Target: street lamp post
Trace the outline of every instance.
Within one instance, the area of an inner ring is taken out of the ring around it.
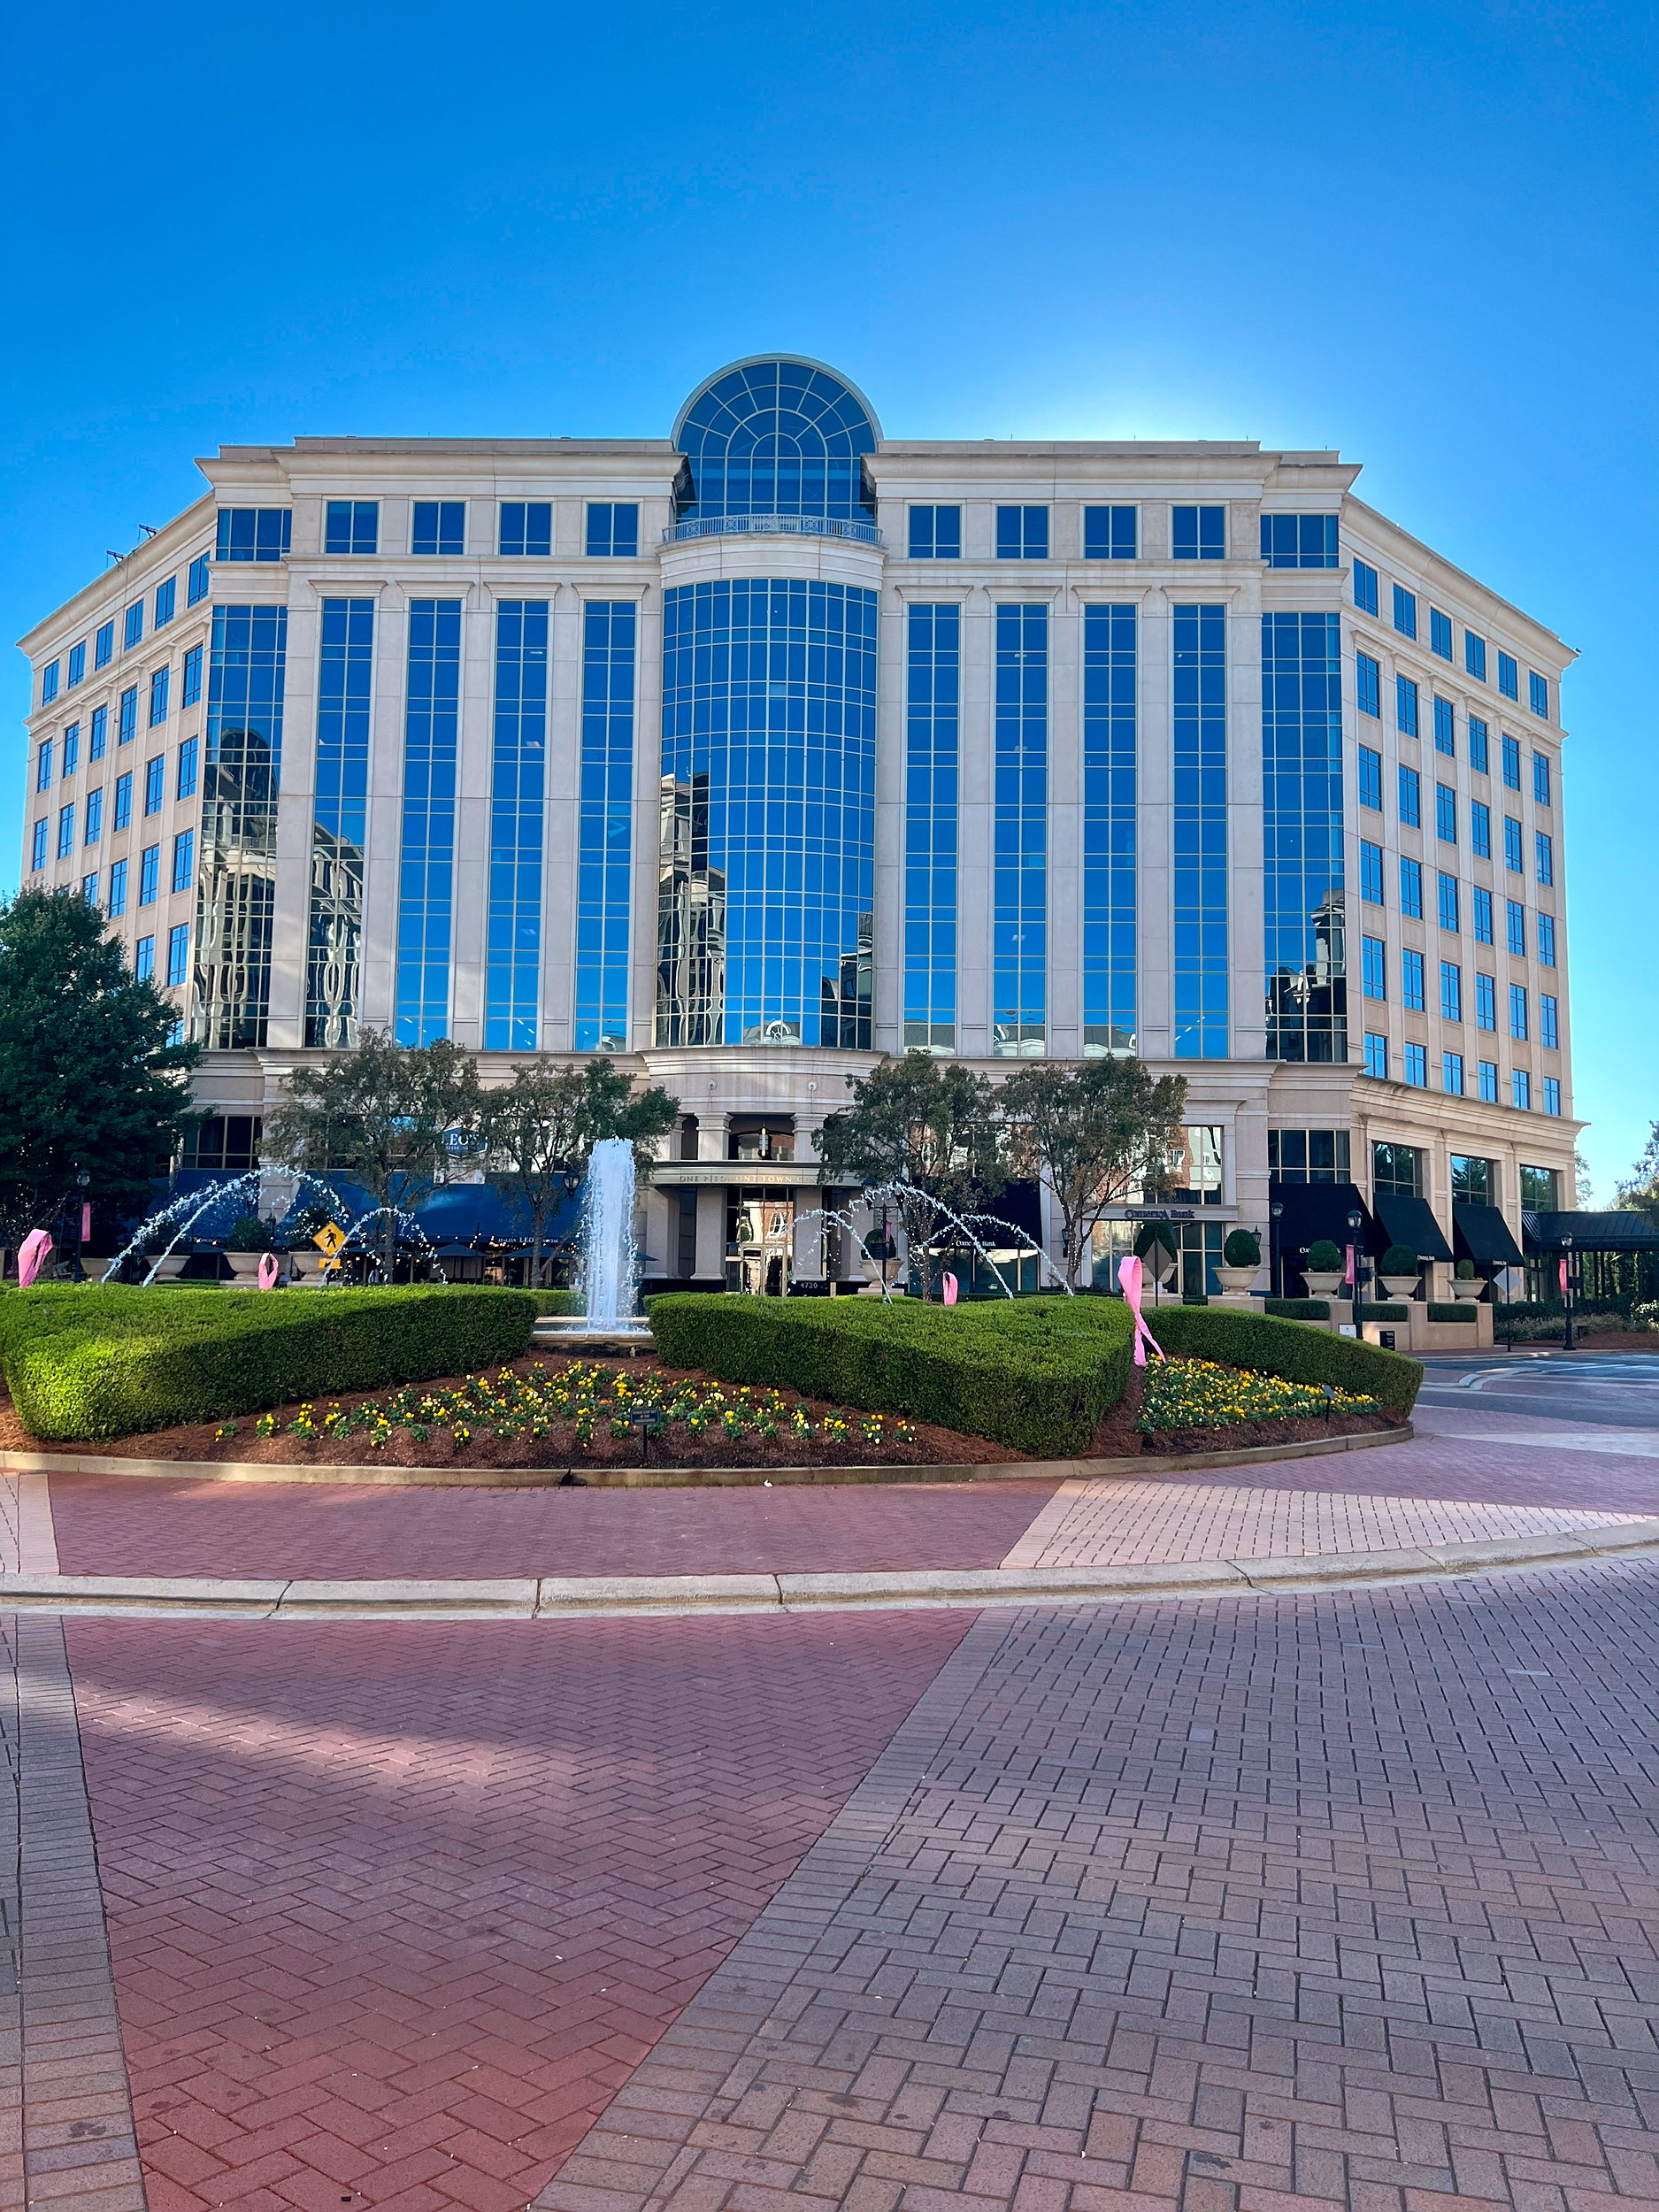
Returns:
[[[1362,1302],[1363,1298],[1361,1236],[1363,1227],[1364,1216],[1357,1210],[1351,1210],[1347,1217],[1350,1238],[1349,1248],[1353,1279],[1353,1312],[1354,1332],[1356,1340],[1363,1340]]]
[[[1282,1298],[1284,1294],[1279,1225],[1284,1211],[1282,1202],[1274,1202],[1270,1204],[1271,1230],[1271,1279],[1273,1282],[1275,1297]]]
[[[1561,1239],[1564,1256],[1561,1264],[1561,1279],[1564,1305],[1563,1350],[1570,1353],[1573,1348],[1573,1305],[1574,1279],[1572,1259],[1573,1236],[1569,1233]]]
[[[87,1210],[87,1194],[91,1179],[89,1171],[82,1166],[75,1174],[77,1214],[76,1218],[76,1243],[72,1279],[78,1283],[85,1281],[84,1251]]]

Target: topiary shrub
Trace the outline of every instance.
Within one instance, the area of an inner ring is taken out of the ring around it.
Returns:
[[[1172,1225],[1161,1219],[1144,1223],[1134,1238],[1133,1251],[1145,1261],[1159,1248],[1171,1258],[1176,1258],[1179,1249],[1176,1232]]]
[[[1317,1272],[1340,1271],[1346,1267],[1343,1253],[1337,1245],[1325,1238],[1315,1241],[1310,1249],[1306,1263],[1306,1271]]]
[[[1419,1271],[1418,1256],[1409,1248],[1397,1243],[1389,1246],[1382,1256],[1379,1271],[1385,1277],[1416,1277]]]
[[[1258,1238],[1249,1230],[1235,1228],[1226,1236],[1223,1249],[1223,1261],[1225,1265],[1234,1268],[1255,1268],[1260,1264],[1262,1256]]]
[[[1310,1322],[1325,1322],[1330,1318],[1330,1305],[1328,1300],[1310,1298],[1296,1299],[1270,1297],[1263,1301],[1263,1312],[1268,1316],[1290,1320]]]
[[[1162,1309],[1148,1318],[1164,1353],[1188,1355],[1301,1382],[1325,1383],[1378,1398],[1390,1409],[1404,1416],[1410,1411],[1423,1378],[1422,1364],[1409,1357],[1362,1341],[1299,1325],[1296,1322],[1216,1308],[1196,1310],[1185,1307]]]
[[[1463,1257],[1456,1261],[1454,1271],[1456,1279],[1466,1281],[1476,1279],[1477,1272],[1474,1263],[1469,1257]]]
[[[1460,1301],[1448,1302],[1430,1302],[1425,1309],[1429,1322],[1446,1322],[1475,1326],[1477,1322],[1478,1306],[1474,1301]]]
[[[19,1418],[34,1436],[65,1440],[120,1436],[265,1409],[294,1400],[472,1371],[518,1357],[527,1349],[540,1302],[537,1294],[489,1286],[419,1286],[230,1295],[179,1286],[162,1291],[120,1287],[54,1286],[0,1296],[0,1361]]]
[[[281,1247],[276,1224],[264,1220],[255,1213],[236,1220],[224,1240],[227,1251],[242,1254],[274,1251]]]
[[[900,1413],[1003,1443],[1036,1457],[1070,1456],[1085,1449],[1095,1426],[1121,1399],[1129,1371],[1133,1321],[1121,1300],[1051,1297],[992,1301],[949,1310],[918,1300],[887,1304],[877,1299],[787,1300],[670,1293],[651,1301],[650,1319],[659,1354],[670,1366],[696,1368],[727,1381],[791,1387],[807,1395],[862,1409]]]

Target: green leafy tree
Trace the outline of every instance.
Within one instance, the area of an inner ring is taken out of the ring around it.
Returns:
[[[1002,1082],[997,1099],[1004,1121],[1004,1153],[1012,1175],[1040,1182],[1049,1193],[1061,1221],[1064,1262],[1073,1282],[1087,1258],[1093,1225],[1105,1210],[1137,1190],[1155,1191],[1167,1179],[1170,1156],[1179,1145],[1187,1086],[1183,1077],[1154,1078],[1137,1057],[1118,1056],[1077,1063],[1028,1062]]]
[[[910,1263],[931,1296],[938,1270],[937,1258],[926,1249],[941,1221],[928,1201],[936,1200],[960,1214],[973,1210],[1001,1190],[1006,1179],[999,1153],[995,1096],[988,1081],[956,1064],[913,1050],[896,1061],[883,1062],[864,1077],[848,1076],[851,1105],[826,1118],[819,1138],[819,1185],[900,1186],[896,1206],[909,1244]]]
[[[76,1175],[88,1172],[87,1197],[111,1209],[131,1210],[147,1200],[153,1179],[165,1173],[190,1115],[188,1075],[200,1056],[196,1047],[174,1041],[178,1008],[150,981],[134,979],[94,906],[74,891],[24,891],[0,910],[0,1237],[13,1247],[34,1227],[51,1227],[65,1202],[81,1195]]]
[[[365,1031],[355,1050],[296,1067],[285,1078],[283,1103],[265,1120],[262,1153],[266,1161],[325,1176],[331,1172],[349,1174],[378,1206],[412,1211],[471,1155],[475,1146],[482,1102],[476,1064],[465,1049],[445,1039],[421,1048],[397,1047],[386,1034]],[[381,1230],[385,1279],[395,1278],[396,1217],[388,1211]]]
[[[484,1094],[480,1124],[480,1142],[501,1182],[518,1199],[533,1227],[530,1283],[539,1285],[547,1226],[585,1171],[592,1146],[604,1139],[631,1139],[639,1171],[648,1176],[655,1158],[655,1141],[674,1127],[680,1113],[677,1100],[659,1086],[635,1094],[630,1078],[603,1056],[572,1068],[551,1068],[536,1063],[514,1064],[512,1083]]]
[[[1659,1225],[1659,1120],[1650,1125],[1649,1141],[1632,1168],[1631,1175],[1617,1185],[1618,1209],[1640,1211]],[[1583,1173],[1578,1178],[1578,1202],[1581,1208],[1589,1202]],[[1578,1167],[1582,1156],[1575,1156],[1575,1167]]]

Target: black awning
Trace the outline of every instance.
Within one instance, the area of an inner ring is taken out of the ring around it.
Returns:
[[[1564,1239],[1571,1237],[1575,1252],[1659,1252],[1659,1230],[1646,1215],[1624,1210],[1606,1212],[1522,1212],[1524,1238],[1530,1249],[1555,1252],[1565,1249]]]
[[[1360,1212],[1365,1225],[1361,1233],[1362,1248],[1371,1251],[1376,1238],[1370,1213],[1356,1186],[1347,1182],[1317,1183],[1285,1181],[1275,1178],[1270,1181],[1270,1202],[1282,1209],[1276,1225],[1278,1249],[1294,1266],[1314,1242],[1323,1238],[1343,1248],[1351,1239],[1347,1219],[1351,1211]]]
[[[1454,1255],[1427,1202],[1420,1197],[1394,1194],[1379,1194],[1375,1202],[1377,1215],[1389,1243],[1406,1246],[1421,1259],[1450,1261]]]
[[[1490,1205],[1468,1202],[1453,1203],[1453,1235],[1458,1258],[1467,1257],[1479,1267],[1521,1265],[1524,1256],[1499,1209]]]

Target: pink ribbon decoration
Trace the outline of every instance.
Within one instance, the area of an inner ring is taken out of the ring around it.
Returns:
[[[34,1283],[53,1247],[53,1241],[49,1233],[37,1229],[25,1239],[19,1251],[18,1273],[19,1287],[27,1287]]]
[[[1350,1243],[1346,1248],[1346,1265],[1344,1281],[1351,1286],[1356,1282],[1356,1247]]]
[[[1161,1361],[1165,1356],[1144,1322],[1141,1303],[1144,1266],[1138,1255],[1129,1254],[1119,1259],[1118,1272],[1119,1284],[1134,1319],[1133,1363],[1140,1368],[1146,1365],[1146,1348],[1149,1347]]]
[[[92,1233],[92,1210],[89,1202],[83,1202],[81,1211],[81,1241],[83,1246],[90,1240]]]
[[[276,1286],[279,1272],[279,1263],[273,1255],[268,1252],[261,1257],[257,1272],[258,1286],[261,1289],[268,1290]]]
[[[957,1279],[951,1272],[946,1272],[942,1278],[942,1298],[944,1305],[948,1307],[955,1306],[958,1300],[959,1287]]]
[[[1564,1298],[1567,1292],[1569,1281],[1569,1262],[1563,1257],[1560,1260],[1558,1271],[1560,1288]]]

